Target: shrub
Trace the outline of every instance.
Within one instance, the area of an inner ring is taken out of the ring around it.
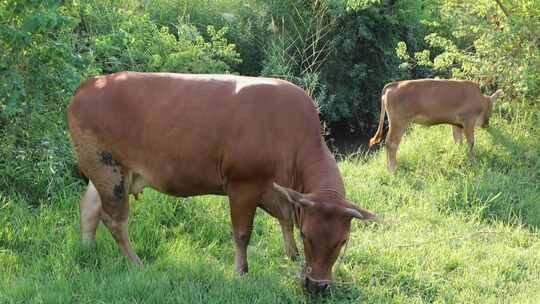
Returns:
[[[96,1],[83,3],[67,1],[63,4],[55,1],[0,1],[0,15],[2,22],[0,33],[0,127],[0,194],[21,196],[33,206],[51,201],[55,194],[74,184],[75,160],[69,143],[64,111],[80,82],[89,76],[123,70],[184,72],[199,73],[229,73],[235,71],[231,68],[241,61],[235,47],[226,40],[227,28],[206,27],[204,34],[191,24],[175,23],[176,32],[171,33],[169,27],[156,25],[146,13],[130,8],[135,2]],[[4,115],[10,119],[7,124]]]
[[[144,71],[148,72],[155,71],[162,71],[192,73],[232,73],[231,66],[241,62],[233,44],[229,44],[225,38],[228,29],[227,27],[217,30],[212,26],[207,26],[206,31],[208,42],[194,26],[186,24],[179,24],[175,25],[176,33],[172,34],[169,27],[159,27],[151,21],[148,15],[138,15],[131,11],[119,11],[116,25],[108,32],[95,34],[94,47],[97,66],[102,67],[104,74],[124,70]]]
[[[3,1],[0,5],[0,12],[3,25],[0,31],[0,105],[5,111],[8,116],[19,116],[32,111],[56,106],[58,100],[62,99],[65,94],[72,91],[84,76],[84,68],[88,63],[88,58],[75,51],[75,37],[71,35],[78,23],[77,18],[68,15],[65,7],[59,5],[51,1],[44,2],[36,1]]]
[[[540,27],[540,1],[518,1],[506,6],[505,2],[487,0],[468,2],[453,0],[443,0],[439,8],[439,22],[432,25],[431,32],[425,39],[430,48],[410,56],[406,50],[406,44],[402,43],[399,47],[400,56],[406,63],[405,67],[409,67],[414,65],[426,67],[441,75],[457,78],[474,80],[487,90],[491,90],[497,87],[503,88],[509,96],[530,98],[536,96],[540,93]]]
[[[350,1],[329,0],[310,2],[287,1],[267,2],[269,15],[266,21],[270,29],[266,43],[262,74],[289,79],[304,88],[315,100],[325,122],[337,132],[369,131],[377,122],[381,89],[387,82],[408,77],[413,73],[423,75],[424,70],[407,71],[398,69],[400,62],[395,52],[397,42],[404,39],[413,46],[420,47],[426,46],[421,39],[424,27],[411,12],[420,6],[413,1],[404,1],[398,5],[393,1]]]

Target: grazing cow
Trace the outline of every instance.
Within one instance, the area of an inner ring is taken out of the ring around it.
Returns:
[[[320,121],[312,100],[303,90],[288,82],[275,79],[244,77],[229,75],[188,75],[165,73],[144,73],[124,72],[90,79],[79,88],[68,109],[68,119],[71,138],[81,170],[91,180],[80,204],[82,242],[95,245],[95,232],[100,220],[106,225],[124,254],[136,264],[142,263],[132,248],[128,236],[128,194],[138,195],[146,186],[173,196],[184,197],[208,194],[227,195],[229,199],[235,250],[236,271],[244,275],[248,270],[246,251],[250,238],[256,208],[260,207],[278,219],[282,229],[287,256],[294,258],[298,253],[292,232],[295,225],[303,236],[306,263],[304,267],[304,285],[311,291],[326,289],[332,281],[332,268],[343,245],[349,236],[351,219],[374,220],[376,215],[347,201],[343,182],[334,159],[321,136]]]
[[[389,83],[382,89],[380,119],[378,129],[374,137],[370,139],[369,146],[371,148],[382,141],[383,137],[384,114],[388,113],[389,129],[386,142],[389,172],[394,172],[396,168],[396,154],[403,133],[410,122],[428,126],[440,124],[452,124],[453,134],[456,143],[460,142],[464,131],[468,144],[468,159],[473,160],[474,132],[475,125],[485,128],[489,125],[489,120],[492,113],[493,103],[504,94],[502,90],[497,90],[491,97],[482,94],[477,84],[469,81],[451,80],[419,79],[421,80],[411,80]]]

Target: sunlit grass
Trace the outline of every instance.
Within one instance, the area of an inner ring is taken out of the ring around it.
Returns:
[[[504,109],[513,120],[510,124],[500,112],[489,130],[477,130],[476,161],[472,164],[467,161],[465,145],[453,144],[450,126],[428,128],[412,127],[406,135],[398,153],[398,171],[394,176],[387,172],[384,148],[374,153],[360,153],[339,163],[350,200],[375,212],[385,219],[385,225],[354,223],[349,246],[336,268],[336,285],[324,299],[306,297],[296,278],[301,265],[285,259],[280,229],[276,221],[262,212],[258,213],[249,252],[250,274],[239,279],[234,272],[234,253],[227,200],[223,197],[209,196],[185,199],[171,198],[147,189],[139,202],[132,200],[130,232],[135,248],[145,263],[144,269],[138,269],[127,262],[104,227],[98,229],[96,251],[86,251],[79,245],[78,201],[83,189],[82,183],[57,194],[53,204],[44,204],[38,209],[33,209],[20,197],[0,197],[0,303],[292,303],[313,301],[332,303],[540,303],[540,151],[540,115],[524,106],[510,105]]]

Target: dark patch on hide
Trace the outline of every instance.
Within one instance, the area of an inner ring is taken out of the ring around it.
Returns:
[[[114,160],[112,155],[111,153],[107,151],[103,151],[101,154],[101,162],[107,166],[119,166],[120,164]]]
[[[125,191],[123,183],[123,178],[120,183],[120,184],[114,186],[113,192],[114,196],[117,201],[122,202],[125,197]]]

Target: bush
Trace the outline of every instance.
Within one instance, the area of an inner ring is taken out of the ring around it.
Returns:
[[[284,78],[301,86],[314,98],[322,119],[334,136],[354,133],[355,138],[371,131],[377,123],[381,88],[387,83],[396,80],[439,76],[471,79],[479,82],[487,92],[501,86],[509,95],[528,98],[540,95],[540,5],[538,1],[503,2],[504,12],[496,1],[486,0],[471,2],[452,0],[319,0],[315,1],[283,0],[218,0],[206,1],[172,0],[147,1],[133,0],[48,1],[23,1],[8,0],[0,2],[0,162],[3,177],[0,181],[0,191],[26,195],[36,203],[49,199],[51,193],[74,183],[72,178],[58,179],[50,176],[72,176],[74,160],[67,137],[64,111],[79,83],[90,76],[124,70],[199,73],[236,73]]]
[[[204,34],[191,24],[175,23],[176,32],[171,33],[169,27],[159,26],[150,20],[148,14],[129,8],[134,2],[118,3],[96,0],[84,4],[69,1],[64,4],[53,1],[5,1],[0,3],[0,16],[3,23],[0,33],[0,114],[4,118],[0,118],[0,165],[1,170],[0,194],[21,196],[34,206],[51,200],[53,195],[74,183],[75,161],[68,138],[64,111],[80,82],[89,76],[123,70],[184,72],[189,73],[230,73],[240,60],[234,45],[227,42],[227,28],[206,27]],[[7,124],[4,116],[10,119]]]
[[[388,82],[406,77],[406,74],[397,69],[398,59],[393,51],[403,29],[400,25],[396,24],[395,15],[391,15],[389,6],[383,5],[372,5],[360,10],[342,11],[338,16],[338,20],[332,36],[332,51],[323,69],[323,78],[328,87],[328,99],[324,102],[323,113],[326,120],[335,124],[348,124],[351,128],[363,131],[369,130],[376,121],[382,87]]]
[[[261,4],[266,1],[252,0],[247,1],[229,0],[197,1],[186,0],[162,0],[144,4],[144,11],[148,11],[151,21],[159,25],[169,27],[171,32],[176,33],[176,24],[190,24],[199,30],[205,38],[210,38],[204,33],[210,24],[216,28],[228,27],[224,37],[235,45],[241,59],[232,66],[235,71],[242,75],[259,76],[262,68],[263,42],[265,38],[264,22],[261,22],[267,12]]]
[[[399,69],[400,62],[395,52],[395,46],[399,41],[404,39],[413,46],[424,47],[425,43],[421,40],[424,28],[420,23],[418,17],[413,17],[413,10],[417,14],[421,9],[415,1],[402,1],[399,5],[392,1],[350,1],[329,0],[316,2],[289,1],[267,2],[269,15],[266,21],[270,29],[266,43],[262,74],[288,79],[303,87],[315,100],[325,122],[336,132],[366,132],[376,125],[378,115],[380,92],[385,84],[394,80],[408,78],[413,74],[424,75],[425,70],[408,71]]]
[[[112,10],[115,16],[111,16],[115,21],[111,28],[89,33],[93,39],[93,48],[95,52],[96,65],[102,69],[102,73],[110,73],[124,70],[143,71],[149,72],[156,71],[162,71],[192,73],[232,73],[231,67],[240,62],[239,57],[234,45],[228,43],[225,36],[229,28],[224,27],[219,30],[210,25],[206,29],[207,40],[193,25],[178,23],[174,25],[174,34],[170,32],[172,28],[165,26],[159,26],[151,20],[147,14],[139,14],[129,10]],[[94,14],[98,13],[87,4],[87,12]],[[85,20],[91,20],[97,16],[91,15]],[[101,22],[100,18],[92,21]]]
[[[50,198],[50,194],[60,191],[74,179],[64,178],[69,175],[69,163],[73,163],[71,152],[67,139],[63,113],[67,99],[78,85],[81,80],[87,76],[86,67],[92,58],[76,51],[77,47],[76,37],[72,35],[78,24],[78,19],[70,14],[69,8],[50,1],[46,2],[32,1],[5,1],[0,4],[1,19],[4,25],[0,33],[0,109],[4,111],[9,120],[0,130],[0,168],[2,168],[0,183],[0,192],[16,194],[26,198],[35,205]],[[59,175],[63,178],[51,178]]]
[[[431,27],[432,33],[424,37],[430,48],[416,54],[412,56],[406,52],[406,43],[401,43],[398,49],[401,57],[406,63],[405,67],[409,67],[414,65],[426,67],[440,75],[473,80],[479,83],[488,91],[502,87],[509,96],[531,98],[540,95],[540,17],[540,1],[517,1],[506,7],[503,1],[500,6],[496,1],[487,0],[468,2],[453,0],[444,0],[439,7],[439,23],[433,23]]]
[[[335,20],[329,12],[326,5],[318,2],[306,4],[300,4],[285,2],[270,3],[266,9],[270,12],[268,18],[267,41],[265,42],[262,75],[286,79],[304,88],[309,95],[313,97],[317,107],[321,110],[322,102],[325,98],[326,88],[320,79],[321,68],[326,60],[330,49],[330,40],[328,36],[334,25]]]
[[[0,101],[0,105],[5,111],[8,116],[19,116],[35,110],[45,110],[51,107],[55,108],[66,93],[73,91],[84,76],[84,68],[88,63],[89,58],[76,52],[76,38],[71,34],[77,26],[79,20],[69,15],[66,8],[53,2],[25,1],[3,1],[0,5],[0,18],[4,24],[0,32]]]

